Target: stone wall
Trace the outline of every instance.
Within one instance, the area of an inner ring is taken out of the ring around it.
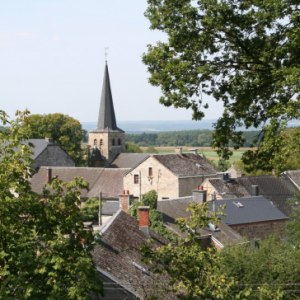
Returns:
[[[167,198],[177,198],[179,193],[178,192],[178,178],[161,164],[156,160],[152,157],[150,157],[124,177],[124,189],[130,191],[130,194],[134,194],[134,197],[139,197],[139,191],[140,185],[134,183],[134,175],[139,175],[139,172],[141,172],[141,195],[153,190],[157,191],[158,195],[158,199]],[[149,170],[150,166],[152,169],[152,177],[149,176]]]
[[[194,176],[182,178],[179,178],[179,197],[190,196],[192,195],[192,191],[196,189],[198,185],[200,185],[208,178],[215,178],[218,176],[215,174],[213,175],[208,175]],[[204,190],[207,190],[205,187]],[[210,197],[209,199],[206,200],[210,200]]]
[[[269,235],[271,234],[275,234],[281,238],[283,238],[284,234],[285,220],[279,220],[281,221],[276,221],[262,222],[249,224],[237,225],[230,225],[230,227],[237,231],[241,236],[245,236],[249,239],[253,239],[255,238],[259,239],[263,239]]]
[[[209,181],[205,181],[203,185],[203,189],[207,191],[207,201],[212,200],[212,196],[215,191],[215,190],[212,186]],[[223,199],[220,195],[216,193],[216,199],[218,200]],[[214,178],[216,178],[215,176]]]
[[[55,145],[48,145],[44,151],[36,158],[36,163],[33,164],[33,168],[35,168],[43,166],[58,166],[73,167],[75,166],[75,162],[73,160],[65,151],[60,148],[60,146],[53,144]]]
[[[118,153],[124,153],[126,152],[125,147],[125,133],[123,132],[90,132],[89,135],[89,140],[88,144],[93,148],[94,146],[94,142],[96,139],[97,143],[97,147],[100,151],[101,154],[105,159],[108,163],[110,163]],[[112,145],[113,143],[112,144],[113,138],[115,141],[115,146]],[[121,145],[118,145],[118,141],[120,138]],[[101,142],[102,139],[102,144]]]

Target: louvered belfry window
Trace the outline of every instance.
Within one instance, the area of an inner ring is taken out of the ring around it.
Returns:
[[[139,182],[139,175],[134,175],[134,184],[138,184]]]

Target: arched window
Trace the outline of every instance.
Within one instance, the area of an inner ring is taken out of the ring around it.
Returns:
[[[94,142],[94,146],[97,146],[97,139],[95,139]]]
[[[104,145],[103,144],[103,140],[101,138],[100,142],[100,146]]]
[[[112,139],[112,146],[115,146],[115,141],[116,140]]]
[[[121,143],[121,139],[118,139],[118,144],[120,147]]]

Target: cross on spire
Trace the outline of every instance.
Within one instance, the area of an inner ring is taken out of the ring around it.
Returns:
[[[105,56],[105,60],[107,63],[107,58],[108,52],[107,54],[107,49],[110,49],[107,47],[103,48],[105,49],[105,54],[104,52]]]

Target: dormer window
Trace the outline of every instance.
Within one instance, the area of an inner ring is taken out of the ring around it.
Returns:
[[[112,146],[115,146],[115,139],[112,139]]]
[[[121,143],[121,139],[118,139],[118,144],[120,147]]]

